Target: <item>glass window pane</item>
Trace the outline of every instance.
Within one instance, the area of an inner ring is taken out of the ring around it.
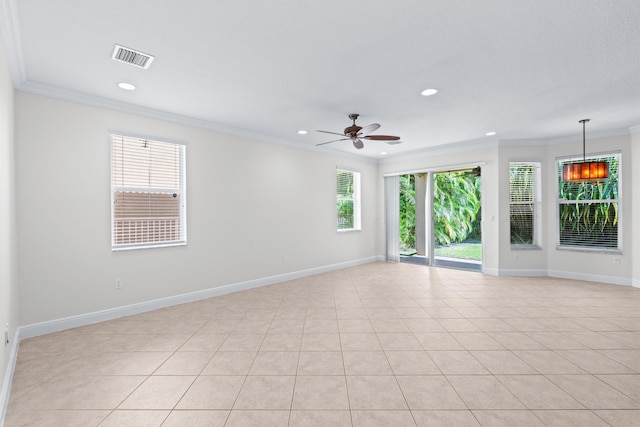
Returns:
[[[613,154],[586,158],[587,161],[606,161],[609,166],[609,175],[608,179],[592,182],[564,182],[562,178],[562,168],[564,164],[574,163],[576,159],[557,161],[558,173],[558,243],[563,246],[573,247],[611,249],[619,249],[619,235],[620,231],[619,212],[620,197],[619,190],[619,182],[620,154]]]

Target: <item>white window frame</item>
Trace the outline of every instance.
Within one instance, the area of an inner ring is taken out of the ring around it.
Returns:
[[[355,170],[338,167],[336,169],[336,226],[339,233],[343,232],[360,231],[361,229],[361,176],[360,172]],[[353,227],[349,228],[339,228],[338,225],[339,218],[338,207],[338,203],[342,197],[338,194],[337,187],[338,172],[347,173],[352,173],[354,190],[351,198],[342,198],[342,200],[353,200]]]
[[[178,246],[183,246],[187,244],[187,202],[186,179],[186,143],[174,141],[153,137],[148,137],[121,132],[111,131],[109,141],[110,152],[111,214],[111,247],[113,251],[167,247]],[[176,192],[180,196],[179,213],[179,225],[178,235],[176,239],[156,241],[148,241],[128,243],[117,243],[116,228],[115,203],[116,205],[115,194],[118,191],[151,192],[151,193],[162,192]],[[114,144],[118,143],[117,138],[125,138],[131,140],[137,140],[141,142],[153,143],[174,144],[179,148],[179,188],[163,189],[140,187],[132,188],[114,185]]]
[[[542,166],[540,161],[509,161],[509,174],[510,180],[509,184],[510,192],[509,190],[510,224],[511,222],[511,206],[518,205],[533,205],[532,243],[519,244],[517,243],[511,243],[511,249],[541,249],[542,245],[542,179],[541,170]],[[513,201],[511,195],[511,169],[518,166],[527,167],[531,167],[533,175],[533,192],[531,201]],[[511,242],[511,227],[509,236]]]
[[[623,216],[622,163],[622,156],[621,151],[609,151],[611,152],[598,153],[585,156],[576,156],[556,158],[556,185],[555,189],[556,205],[556,249],[560,250],[584,252],[594,252],[614,254],[621,254],[623,246]],[[590,246],[568,245],[560,243],[560,204],[579,204],[598,203],[598,200],[605,202],[616,203],[618,212],[617,231],[617,247],[613,248],[608,247]],[[574,201],[568,201],[560,199],[558,185],[562,178],[562,164],[569,162],[582,161],[583,159],[587,161],[605,158],[607,157],[616,157],[618,162],[617,199],[601,199]]]

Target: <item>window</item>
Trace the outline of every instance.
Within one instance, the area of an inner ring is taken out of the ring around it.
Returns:
[[[510,242],[513,247],[540,247],[542,233],[541,226],[541,162],[510,162],[509,169],[510,221]]]
[[[163,142],[111,134],[111,175],[112,197],[112,250],[143,248],[186,244],[186,203],[185,180],[185,146],[181,144]]]
[[[353,171],[337,169],[336,172],[337,196],[337,231],[360,230],[360,173]]]
[[[558,193],[558,243],[560,248],[594,249],[601,250],[620,250],[620,223],[619,216],[621,199],[620,199],[619,176],[620,153],[588,157],[587,160],[606,161],[609,165],[609,178],[598,182],[562,182],[562,165],[583,159],[566,159],[557,161]]]

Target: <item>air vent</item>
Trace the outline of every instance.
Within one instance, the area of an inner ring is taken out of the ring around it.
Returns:
[[[116,44],[112,55],[112,59],[139,67],[141,68],[148,69],[151,63],[154,59],[154,57],[150,55]]]

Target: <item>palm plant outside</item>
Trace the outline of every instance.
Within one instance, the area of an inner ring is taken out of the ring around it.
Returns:
[[[618,157],[606,157],[598,160],[603,160],[609,162],[609,178],[605,180],[596,182],[563,182],[560,177],[558,181],[559,213],[559,240],[561,245],[618,248],[618,163]]]
[[[411,250],[415,248],[415,227],[416,223],[415,198],[415,175],[402,175],[400,178],[400,245],[402,250],[407,251]]]
[[[534,217],[534,184],[534,167],[530,164],[523,164],[509,168],[510,177],[510,207],[510,243],[524,245],[534,243],[534,229],[532,225]]]
[[[476,176],[463,171],[434,174],[434,234],[436,255],[481,260],[480,227],[481,214],[480,209],[480,179]],[[415,206],[415,179],[413,175],[403,175],[400,179],[400,242],[401,250],[408,251],[415,248],[415,225],[416,221]]]
[[[354,184],[353,173],[348,171],[343,171],[337,170],[337,219],[338,229],[352,229],[354,226],[354,202],[353,198],[354,192]]]
[[[559,241],[561,245],[618,248],[618,227],[619,215],[618,194],[619,158],[614,156],[601,158],[609,163],[609,178],[603,181],[581,183],[563,182],[559,174],[558,185],[559,211]],[[480,179],[466,172],[450,172],[434,174],[434,237],[437,255],[481,260],[480,242],[477,251],[469,250],[469,242],[480,239],[480,222],[481,218],[480,199]],[[510,168],[511,197],[521,201],[532,201],[511,207],[511,244],[531,244],[533,240],[531,223],[533,214],[533,174],[530,167]],[[415,179],[413,175],[403,175],[400,180],[400,246],[403,251],[415,249]]]

